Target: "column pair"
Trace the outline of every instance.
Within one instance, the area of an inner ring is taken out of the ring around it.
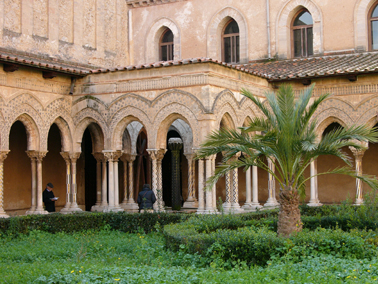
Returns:
[[[107,211],[118,212],[123,210],[119,205],[119,182],[118,159],[122,156],[122,152],[120,151],[104,150],[103,153],[104,155],[108,161],[108,186],[109,184],[108,190],[108,194],[109,202]]]
[[[124,170],[123,174],[124,186],[124,199],[121,205],[119,206],[125,210],[131,212],[137,212],[139,208],[137,203],[135,202],[134,195],[134,183],[133,164],[136,158],[136,154],[124,154],[121,158],[122,161],[124,166],[123,168]],[[128,169],[128,174],[130,175],[127,175],[127,167]]]
[[[362,160],[364,153],[366,150],[366,149],[362,149],[358,150],[353,147],[350,147],[350,149],[355,157],[355,166],[356,174],[358,175],[362,175]],[[364,203],[363,198],[363,184],[361,180],[357,178],[356,181],[356,196],[355,205],[361,205]],[[366,147],[367,148],[367,144]]]
[[[107,195],[107,158],[103,155],[105,154],[101,153],[98,152],[93,154],[93,155],[96,160],[96,203],[93,207],[92,205],[91,211],[103,212],[105,211],[106,212],[108,208]]]
[[[83,211],[79,207],[77,203],[77,181],[76,183],[77,170],[76,163],[80,156],[81,152],[60,152],[61,155],[65,161],[66,165],[66,205],[61,211],[62,213],[79,212]]]
[[[152,161],[152,189],[155,194],[157,200],[154,205],[154,210],[158,212],[164,212],[163,198],[162,177],[162,160],[167,150],[165,149],[147,149]]]
[[[268,175],[268,199],[264,205],[264,207],[275,207],[279,206],[279,204],[276,199],[275,180],[274,176],[270,173]],[[270,170],[274,173],[275,171],[274,158],[267,158],[268,160],[268,166]]]
[[[314,207],[323,205],[319,202],[318,196],[318,179],[316,175],[317,175],[317,160],[315,159],[311,161],[310,168],[310,176],[312,176],[312,178],[310,180],[310,199],[308,204],[306,205]]]
[[[238,182],[238,169],[234,169],[226,173],[225,177],[226,189],[226,199],[224,203],[223,202],[223,207],[225,211],[230,211],[236,213],[241,211],[241,209],[239,204],[239,200],[238,189],[239,191]],[[241,153],[237,153],[233,159],[237,159],[240,157]]]
[[[259,204],[258,199],[258,170],[257,166],[253,166],[249,168],[248,168],[246,172],[246,201],[242,208],[246,210],[253,210],[263,207]],[[252,193],[251,190],[251,171],[252,173]],[[252,167],[252,172],[251,170]],[[252,201],[251,199],[252,196]]]
[[[49,214],[44,208],[43,203],[43,199],[42,195],[43,195],[42,172],[42,160],[46,155],[48,151],[37,151],[31,150],[26,152],[28,156],[31,160],[31,184],[32,194],[31,198],[32,204],[30,209],[25,214]]]

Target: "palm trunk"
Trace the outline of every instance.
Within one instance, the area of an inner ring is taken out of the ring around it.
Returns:
[[[279,199],[280,204],[278,218],[278,225],[277,232],[279,236],[288,237],[294,233],[294,232],[298,232],[302,231],[302,227],[301,216],[299,208],[299,193],[295,190],[285,190],[285,189],[280,192]]]

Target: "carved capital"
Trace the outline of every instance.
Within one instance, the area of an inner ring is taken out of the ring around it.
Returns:
[[[183,145],[183,143],[181,139],[179,138],[170,138],[168,141],[168,146],[171,151],[180,151],[182,149]]]
[[[62,156],[66,163],[67,164],[71,163],[70,162],[70,153],[68,152],[60,152],[61,156]]]
[[[209,156],[208,156],[204,159],[209,160],[215,160],[216,158],[216,154],[214,154]]]
[[[137,155],[135,154],[125,154],[124,156],[127,162],[131,163],[135,161]]]
[[[184,154],[188,161],[192,161],[194,159],[195,155],[194,153],[186,153],[188,154]]]
[[[147,149],[147,151],[149,154],[152,160],[161,160],[163,159],[165,154],[167,150],[165,149]]]
[[[367,149],[357,149],[353,147],[349,147],[349,148],[352,152],[356,159],[358,161],[362,160],[362,158],[366,150]]]
[[[115,151],[109,150],[105,150],[102,152],[105,158],[110,162],[118,162],[118,160],[122,155],[122,151]]]
[[[27,156],[32,160],[35,160],[37,158],[37,154],[38,152],[34,150],[29,150],[27,151],[26,152]]]
[[[41,151],[37,152],[36,150],[35,154],[36,152],[36,156],[35,157],[38,162],[42,162],[43,158],[45,157],[48,152],[49,151]]]
[[[70,158],[72,163],[76,163],[77,159],[79,159],[81,154],[81,152],[72,152],[74,153],[70,153]]]
[[[92,154],[98,163],[99,162],[103,162],[104,158],[104,157],[103,153],[99,152],[94,153]]]
[[[7,156],[10,151],[0,151],[0,163],[4,162],[4,161],[7,157]]]

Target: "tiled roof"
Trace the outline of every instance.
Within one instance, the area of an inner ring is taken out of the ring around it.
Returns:
[[[363,73],[371,73],[378,72],[378,52],[367,52],[365,53],[357,53],[345,55],[337,55],[313,57],[298,59],[283,60],[245,64],[243,67],[249,70],[254,75],[265,78],[271,81],[279,81],[299,79],[308,79],[320,77],[351,75],[355,75]]]
[[[0,49],[0,62],[4,63],[8,63],[15,64],[52,71],[70,74],[70,75],[83,76],[87,75],[91,69],[95,68],[89,65],[79,64],[49,57],[39,56],[27,53],[18,52],[14,52],[7,50]]]

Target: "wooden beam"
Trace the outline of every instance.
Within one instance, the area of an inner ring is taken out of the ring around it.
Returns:
[[[57,73],[52,71],[42,71],[43,78],[46,79],[51,79],[57,76]]]

